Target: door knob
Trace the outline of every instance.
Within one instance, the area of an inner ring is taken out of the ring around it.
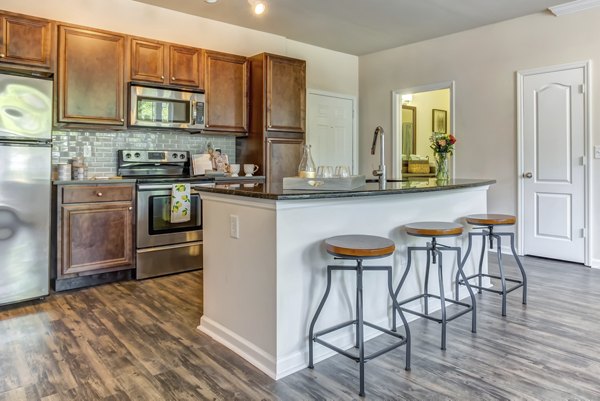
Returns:
[[[525,172],[527,173],[523,173],[523,177],[525,178],[529,178],[528,179],[533,177],[533,174],[530,172]]]

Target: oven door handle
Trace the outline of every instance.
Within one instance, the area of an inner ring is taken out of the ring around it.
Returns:
[[[171,190],[172,188],[172,184],[139,184],[138,187],[138,191],[142,191],[163,190]],[[211,187],[215,185],[215,184],[216,183],[213,182],[209,183],[205,183],[199,184],[195,183],[191,184],[191,191],[192,193],[196,193],[199,191],[196,191],[193,187],[203,186],[207,187]]]

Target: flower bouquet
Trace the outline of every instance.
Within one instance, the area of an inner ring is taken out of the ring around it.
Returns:
[[[431,142],[430,147],[433,151],[435,156],[437,170],[436,177],[438,181],[444,181],[448,180],[448,156],[452,155],[454,150],[454,146],[456,142],[456,137],[451,134],[433,132],[430,140]]]

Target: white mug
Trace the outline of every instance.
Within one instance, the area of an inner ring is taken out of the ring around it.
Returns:
[[[250,164],[244,164],[243,166],[243,170],[246,176],[251,176],[256,172],[258,171],[259,167],[258,165]]]
[[[238,177],[240,170],[240,164],[230,164],[229,166],[229,170],[231,174],[232,177]]]

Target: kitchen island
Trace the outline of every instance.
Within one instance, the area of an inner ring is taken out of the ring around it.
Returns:
[[[198,329],[239,354],[275,380],[307,367],[308,355],[308,330],[310,321],[324,292],[326,283],[326,265],[333,263],[333,257],[327,254],[321,242],[328,237],[346,234],[369,234],[387,237],[395,241],[397,248],[393,255],[375,264],[393,264],[395,286],[399,281],[406,264],[406,246],[425,241],[407,237],[402,228],[404,224],[417,221],[452,221],[464,223],[466,214],[487,213],[487,190],[494,180],[452,180],[443,184],[432,180],[388,183],[386,189],[380,189],[377,183],[369,183],[359,188],[341,191],[283,190],[281,185],[252,184],[220,185],[212,187],[198,187],[203,203],[204,257],[204,311]],[[315,330],[352,319],[355,300],[355,273],[340,272],[335,275],[331,293]],[[366,273],[364,278],[365,318],[377,325],[390,327],[392,310],[387,292],[386,274]],[[413,259],[414,266],[400,294],[400,299],[416,295],[422,288],[425,256],[419,255]],[[354,342],[349,328],[330,335],[330,341],[342,348],[350,348]],[[456,271],[455,261],[445,258],[445,264],[453,273],[445,274],[447,297],[453,296],[454,287],[450,285]],[[323,360],[334,353],[318,344],[315,348],[315,361]],[[464,268],[467,275],[474,273],[476,261],[470,260]],[[442,244],[461,245],[462,239],[441,239]],[[372,338],[381,333],[365,329],[365,339]],[[439,309],[439,300],[430,305],[430,311]],[[467,296],[466,290],[461,287],[461,299]],[[416,303],[408,306],[419,309],[423,306]],[[470,326],[470,319],[465,317],[464,324]],[[474,243],[476,250],[481,243]],[[399,358],[399,367],[404,365]]]

